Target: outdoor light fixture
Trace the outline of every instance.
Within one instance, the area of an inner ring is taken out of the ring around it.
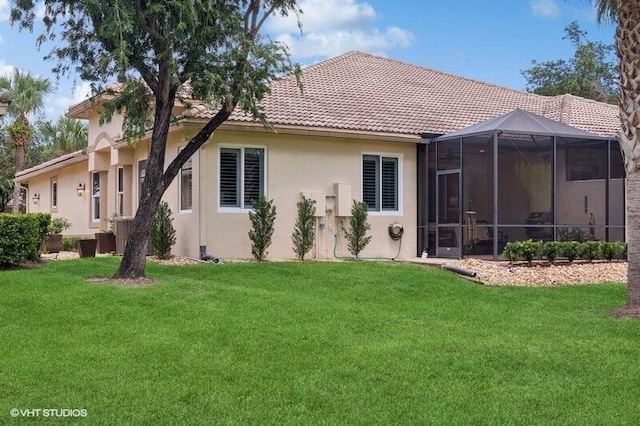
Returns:
[[[84,193],[86,188],[84,183],[82,182],[81,181],[76,189],[77,191],[77,195],[81,197]]]
[[[33,196],[33,203],[37,205],[38,204],[40,199],[40,195],[39,193],[35,193]]]

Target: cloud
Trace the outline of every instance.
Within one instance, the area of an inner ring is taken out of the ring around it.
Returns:
[[[530,0],[529,6],[534,15],[534,16],[542,18],[557,18],[560,14],[560,9],[554,0]]]
[[[0,76],[8,76],[13,73],[14,69],[15,68],[11,65],[7,64],[2,60],[0,58]]]
[[[0,22],[3,21],[8,21],[9,19],[9,9],[10,11],[9,4],[9,0],[0,0]]]
[[[56,118],[61,115],[65,114],[70,107],[79,103],[91,97],[92,91],[90,84],[85,82],[75,87],[70,95],[70,96],[59,95],[46,104],[50,105],[46,109],[46,115],[51,118]],[[62,92],[61,88],[59,88],[58,93]]]
[[[289,46],[291,53],[295,58],[330,57],[352,50],[358,50],[383,55],[386,51],[400,47],[406,47],[415,43],[415,37],[411,32],[395,26],[391,26],[381,29],[375,25],[381,18],[370,4],[356,0],[303,0],[298,4],[303,11],[300,19],[304,28],[301,36],[295,16],[283,17],[277,16],[268,23],[266,30],[276,39],[285,43]]]

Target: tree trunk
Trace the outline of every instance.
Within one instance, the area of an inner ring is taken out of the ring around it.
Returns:
[[[113,278],[122,279],[136,279],[144,276],[144,270],[147,248],[151,225],[156,211],[166,187],[163,180],[164,160],[172,110],[175,99],[175,88],[169,88],[170,80],[164,79],[166,90],[162,90],[156,96],[155,102],[156,108],[154,115],[154,126],[151,137],[150,146],[150,151],[146,164],[145,179],[141,188],[142,192],[138,208],[135,215],[120,266]]]
[[[25,156],[25,147],[21,144],[16,144],[15,147],[15,160],[16,176],[18,172],[19,172],[24,170]],[[20,194],[20,185],[16,183],[14,186],[13,195],[12,209],[12,213],[18,213],[21,199]]]
[[[640,308],[640,160],[640,52],[638,48],[640,44],[640,10],[637,1],[622,0],[618,2],[618,24],[616,34],[616,49],[619,60],[620,88],[620,108],[621,132],[619,136],[619,142],[624,157],[627,180],[626,184],[627,202],[626,208],[627,212],[628,275],[627,279],[629,307]]]

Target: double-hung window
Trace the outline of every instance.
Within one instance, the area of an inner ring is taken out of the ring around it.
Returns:
[[[92,222],[100,222],[100,199],[101,195],[100,172],[93,172],[91,175],[92,179],[91,192],[91,214]]]
[[[120,216],[124,215],[124,167],[117,167],[117,182],[116,187],[117,185],[116,204],[116,213]]]
[[[52,180],[51,183],[51,210],[56,210],[58,206],[58,184],[57,180]]]
[[[374,155],[363,155],[362,174],[362,190],[363,200],[368,206],[368,210],[374,212],[399,211],[399,157]]]
[[[243,147],[234,148],[225,147],[220,149],[219,168],[219,204],[221,208],[232,208],[251,209],[254,200],[265,194],[265,148]]]
[[[189,158],[182,167],[180,171],[180,178],[179,183],[180,187],[180,210],[183,211],[187,211],[187,212],[192,210],[192,158]]]
[[[138,201],[139,203],[142,198],[143,190],[143,185],[145,180],[146,172],[146,165],[147,159],[143,159],[138,161]]]

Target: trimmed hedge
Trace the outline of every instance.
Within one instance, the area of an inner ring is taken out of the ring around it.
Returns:
[[[25,214],[3,214],[0,214],[0,266],[4,267],[16,265],[26,260],[35,260],[39,259],[42,252],[47,231],[51,219],[50,214],[45,213]]]
[[[501,254],[512,262],[523,260],[530,262],[536,258],[542,259],[544,257],[551,263],[555,262],[558,258],[564,258],[571,262],[580,258],[590,261],[603,259],[610,261],[614,259],[626,259],[626,243],[620,242],[610,242],[586,241],[582,242],[574,241],[556,241],[544,242],[528,240],[526,241],[515,241],[507,243]]]

